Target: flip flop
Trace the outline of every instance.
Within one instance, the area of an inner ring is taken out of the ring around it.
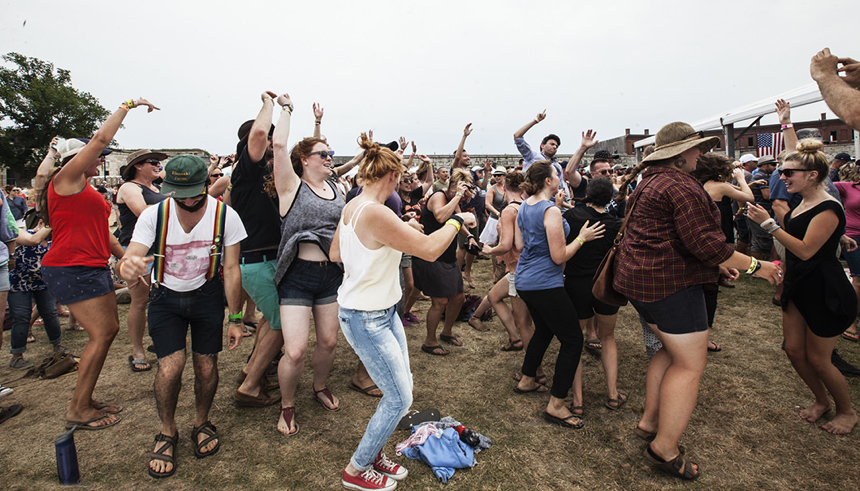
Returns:
[[[93,409],[99,410],[107,414],[117,414],[121,412],[124,408],[123,406],[106,403],[98,403]],[[108,409],[110,406],[114,406],[118,408],[112,411]]]
[[[520,389],[517,385],[513,389],[517,394],[540,393],[548,392],[549,388],[542,384],[538,384],[535,388],[527,390]]]
[[[134,359],[133,355],[129,355],[128,362],[133,372],[143,372],[151,370],[152,368],[151,364],[145,359]],[[146,365],[146,368],[139,368],[135,365]]]
[[[22,411],[23,407],[21,404],[15,404],[8,407],[4,407],[0,408],[0,424],[11,418],[17,415]]]
[[[713,342],[710,341],[708,342],[709,346],[707,348],[708,353],[709,352],[718,352],[722,351],[722,350],[721,346]],[[710,345],[713,344],[713,349]]]
[[[596,338],[595,339],[587,340],[585,343],[586,348],[593,350],[600,350],[602,349],[602,345],[600,340]]]
[[[379,390],[378,385],[372,385],[365,388],[361,388],[355,384],[351,380],[348,385],[350,389],[361,393],[370,397],[374,397],[378,398],[382,397],[382,393],[378,395],[369,393],[374,390]]]
[[[281,412],[284,419],[288,427],[292,427],[295,419],[295,406],[288,406],[286,407],[281,407]],[[295,423],[295,431],[284,433],[278,430],[282,435],[287,436],[291,436],[296,435],[299,431],[299,427],[298,423]]]
[[[312,388],[314,397],[326,410],[331,411],[336,411],[340,410],[340,406],[335,404],[335,400],[333,395],[327,387],[322,388],[324,389],[317,390]],[[325,398],[331,405],[330,407],[324,399]]]
[[[548,413],[549,412],[544,412],[544,418],[549,422],[567,428],[576,429],[580,429],[584,426],[584,422],[581,417],[573,414],[566,418],[559,418]],[[575,418],[580,421],[577,423],[572,423],[568,421]]]
[[[104,429],[118,424],[122,419],[121,417],[117,416],[115,421],[104,425],[94,426],[89,423],[91,423],[105,419],[110,417],[111,415],[102,412],[102,415],[82,422],[67,420],[65,426],[66,429],[71,429],[77,425],[77,430],[90,430],[95,431]]]
[[[537,377],[535,379],[536,382],[542,385],[546,385],[548,384],[548,380],[545,374]],[[515,372],[512,378],[518,382],[522,379],[522,374],[519,372]]]
[[[434,409],[426,409],[421,411],[406,415],[399,421],[396,428],[399,430],[408,430],[422,423],[428,422],[439,421],[441,416],[438,410]]]
[[[846,331],[842,333],[842,337],[848,341],[857,342],[860,340],[860,336],[856,333],[851,333],[847,331]]]
[[[439,337],[440,340],[454,346],[458,346],[459,347],[463,345],[456,335],[448,335],[440,334]]]
[[[424,352],[436,356],[445,356],[451,353],[440,345],[433,346],[429,346],[422,344],[421,349]],[[441,352],[437,352],[437,350],[441,350]]]
[[[499,349],[506,352],[511,352],[522,351],[524,346],[522,340],[518,340],[510,342]]]

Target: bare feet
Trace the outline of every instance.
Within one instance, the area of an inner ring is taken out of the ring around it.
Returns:
[[[829,404],[820,404],[816,402],[811,406],[800,411],[800,418],[813,423],[817,421],[822,416],[830,410]]]
[[[841,414],[836,416],[829,422],[821,426],[821,429],[835,435],[848,435],[858,423],[858,416],[853,411],[849,414]]]
[[[467,282],[469,288],[473,289],[476,287],[475,286],[472,280],[471,275],[470,273],[465,273],[464,271],[463,275],[463,279]]]
[[[483,322],[478,318],[474,316],[469,318],[468,322],[471,327],[478,331],[483,332],[489,331],[491,328],[484,326]]]

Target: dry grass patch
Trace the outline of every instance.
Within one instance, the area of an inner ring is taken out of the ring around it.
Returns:
[[[499,351],[507,337],[496,317],[488,323],[492,330],[481,334],[462,322],[454,328],[465,344],[446,357],[431,356],[419,351],[425,332],[423,323],[406,329],[415,384],[415,408],[434,407],[493,439],[493,448],[479,454],[475,468],[456,472],[448,489],[520,490],[787,489],[860,489],[860,475],[855,471],[860,452],[858,430],[846,437],[834,437],[797,417],[800,406],[811,403],[810,393],[795,374],[781,349],[780,310],[769,303],[773,289],[763,281],[741,278],[736,289],[723,289],[712,336],[724,351],[710,355],[697,406],[683,441],[702,470],[702,478],[690,484],[652,471],[642,462],[642,443],[631,434],[642,411],[646,358],[637,316],[630,306],[621,309],[616,334],[619,346],[619,388],[630,393],[630,400],[619,412],[604,409],[606,394],[599,358],[584,352],[586,427],[578,432],[547,424],[541,416],[549,395],[516,395],[511,375],[520,369],[523,353]],[[187,363],[177,414],[180,430],[177,473],[169,479],[155,480],[146,475],[147,460],[158,426],[152,387],[154,372],[131,373],[126,360],[131,351],[124,325],[112,348],[95,393],[98,399],[124,404],[123,421],[113,429],[76,434],[83,485],[91,489],[341,489],[339,474],[353,452],[378,401],[347,388],[358,359],[342,337],[329,386],[341,399],[343,410],[329,413],[312,399],[309,360],[296,396],[300,434],[286,438],[276,432],[278,408],[242,409],[233,406],[234,379],[251,349],[250,337],[237,350],[220,355],[221,384],[211,416],[223,443],[217,457],[195,460],[189,437],[193,412],[193,372]],[[13,384],[16,392],[0,401],[4,405],[23,403],[24,413],[0,425],[0,489],[58,489],[53,438],[63,432],[63,415],[75,382],[74,375],[55,380]],[[402,457],[396,459],[410,470],[403,489],[443,489],[425,464]],[[478,261],[473,275],[481,295],[491,286],[489,261]],[[27,357],[35,361],[49,353],[44,331],[35,330],[38,342],[29,346]],[[858,344],[839,341],[841,356],[860,365]],[[86,338],[83,333],[65,332],[64,344],[79,354]],[[8,350],[0,359],[0,381],[6,383],[22,374],[8,368]],[[545,359],[550,381],[558,344],[554,342]],[[848,379],[853,400],[860,403],[860,380]],[[393,445],[409,436],[397,431],[385,449],[393,457]],[[422,322],[429,303],[418,302]]]

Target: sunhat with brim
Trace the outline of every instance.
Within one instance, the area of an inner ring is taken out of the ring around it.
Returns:
[[[492,175],[496,176],[497,175],[504,175],[508,172],[507,171],[504,166],[498,166],[493,170]]]
[[[201,157],[189,154],[183,154],[171,158],[164,167],[165,175],[161,188],[161,194],[178,199],[195,197],[202,194],[208,181],[208,167],[206,163]]]
[[[692,126],[686,123],[680,122],[674,122],[666,125],[661,128],[656,135],[655,140],[655,151],[642,161],[645,162],[668,159],[679,155],[692,148],[697,147],[704,153],[715,147],[720,141],[717,136],[705,137],[703,132],[694,130]]]
[[[154,152],[148,149],[142,149],[137,151],[136,151],[127,156],[127,164],[123,168],[121,174],[122,178],[127,181],[133,179],[136,173],[135,165],[144,161],[152,159],[162,161],[168,158],[167,154],[159,152]]]

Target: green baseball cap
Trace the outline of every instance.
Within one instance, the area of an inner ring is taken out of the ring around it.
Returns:
[[[189,154],[183,154],[171,158],[164,167],[165,175],[160,194],[178,199],[195,197],[202,194],[208,180],[208,167],[206,163],[201,157]]]

